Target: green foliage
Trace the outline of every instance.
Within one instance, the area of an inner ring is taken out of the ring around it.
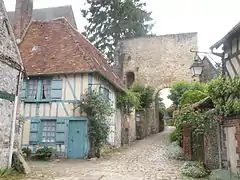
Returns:
[[[88,119],[88,131],[90,143],[90,152],[89,156],[92,157],[96,157],[94,156],[100,157],[100,151],[101,147],[107,143],[107,140],[109,132],[109,119],[112,115],[113,113],[113,109],[111,103],[108,101],[104,100],[102,96],[98,93],[94,91],[92,93],[83,95],[81,98],[82,100],[75,104],[75,108],[79,108],[80,113],[86,112]]]
[[[174,112],[175,125],[178,132],[181,133],[182,128],[185,126],[186,126],[190,127],[193,134],[193,135],[197,136],[202,135],[209,135],[215,125],[222,117],[215,112],[217,111],[214,110],[203,112],[195,110],[190,106],[187,106],[182,109],[178,110]]]
[[[11,168],[7,168],[3,169],[0,169],[0,177],[4,177],[10,175],[13,171],[13,169]]]
[[[194,178],[202,178],[208,176],[210,174],[210,170],[206,168],[202,162],[185,162],[183,166],[181,168],[181,173],[186,176]]]
[[[169,134],[170,143],[171,142],[180,142],[181,137],[177,130],[175,130]]]
[[[51,157],[53,153],[53,149],[50,147],[45,147],[38,149],[36,152],[35,157],[40,160],[47,160],[51,158],[49,157]]]
[[[26,159],[30,159],[32,152],[32,150],[28,147],[23,147],[22,150],[23,153],[26,158]]]
[[[140,108],[143,109],[150,108],[151,105],[153,101],[154,90],[153,88],[149,86],[145,86],[145,87],[139,84],[134,83],[130,88],[130,91],[134,92],[139,94],[140,98]]]
[[[167,148],[167,155],[170,159],[174,159],[183,160],[184,158],[184,154],[183,149],[179,146],[179,142],[175,141],[176,142],[172,142]]]
[[[140,107],[140,95],[137,93],[133,92],[129,90],[127,90],[127,91],[121,94],[117,97],[117,106],[124,112],[122,113],[127,113],[127,114],[131,113],[134,108],[137,109],[141,108]]]
[[[184,93],[189,90],[198,90],[202,92],[206,91],[205,90],[205,84],[197,82],[192,82],[180,81],[175,83],[171,86],[170,91],[171,94],[167,97],[173,101],[173,104],[176,108],[180,104],[181,98]]]
[[[203,99],[207,97],[207,95],[201,91],[197,90],[189,90],[185,91],[181,98],[180,103],[180,107],[181,107],[187,104],[192,104],[198,102]]]
[[[86,8],[81,10],[83,16],[87,19],[88,23],[85,27],[85,31],[84,35],[102,52],[106,54],[110,61],[113,61],[114,51],[119,41],[125,39],[129,38],[145,36],[151,31],[152,27],[152,22],[151,13],[146,11],[145,8],[146,4],[139,1],[141,0],[124,0],[126,1],[118,0],[111,1],[109,0],[103,0],[99,1],[93,0],[87,0],[87,4]]]
[[[237,76],[233,79],[232,79],[228,77],[219,77],[215,79],[208,83],[207,88],[207,92],[210,98],[211,98],[215,105],[215,107],[218,113],[219,114],[223,116],[233,116],[239,114],[240,110],[239,110],[240,90],[239,92],[240,86],[240,76]]]

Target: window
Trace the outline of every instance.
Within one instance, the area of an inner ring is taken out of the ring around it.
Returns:
[[[109,100],[110,100],[110,93],[109,89],[108,89],[104,87],[100,87],[100,93],[104,99]]]
[[[27,99],[32,100],[48,100],[50,99],[51,89],[51,80],[49,79],[31,79],[27,81]]]
[[[38,81],[36,80],[29,80],[28,85],[28,89],[27,98],[30,99],[37,99],[37,91]]]
[[[56,139],[56,121],[54,120],[42,120],[42,142],[45,143],[55,143]]]
[[[135,74],[132,72],[127,72],[126,75],[126,84],[128,88],[134,83],[135,79]]]

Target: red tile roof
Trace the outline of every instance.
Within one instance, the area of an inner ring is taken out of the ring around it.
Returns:
[[[118,88],[123,89],[123,85],[120,79],[113,73],[112,69],[108,64],[104,56],[81,34],[69,24],[65,18],[59,18],[59,19],[48,21],[33,21],[29,27],[23,41],[20,45],[20,50],[25,68],[28,75],[44,75],[70,73],[93,72],[97,72],[111,82],[115,86]]]

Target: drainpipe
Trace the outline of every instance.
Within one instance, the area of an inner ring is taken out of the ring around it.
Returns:
[[[9,153],[8,168],[11,168],[12,163],[12,159],[13,149],[14,144],[15,128],[16,122],[17,110],[18,106],[19,92],[19,84],[21,79],[22,73],[20,70],[18,77],[17,83],[15,96],[14,107],[13,116],[11,129],[10,144]]]

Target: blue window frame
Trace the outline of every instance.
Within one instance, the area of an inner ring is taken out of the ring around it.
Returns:
[[[46,144],[52,144],[56,142],[56,120],[41,120],[42,130],[41,128],[42,134],[41,139],[41,143]]]
[[[31,100],[37,100],[39,101],[44,100],[48,100],[50,99],[51,87],[51,79],[49,78],[40,79],[38,78],[31,78],[31,79],[27,81],[27,88],[26,95],[26,99]]]
[[[21,95],[21,98],[28,102],[47,102],[53,99],[55,100],[63,98],[62,97],[62,81],[61,79],[43,78],[36,78],[32,77],[34,78],[30,78],[30,80],[25,80],[23,84]]]

